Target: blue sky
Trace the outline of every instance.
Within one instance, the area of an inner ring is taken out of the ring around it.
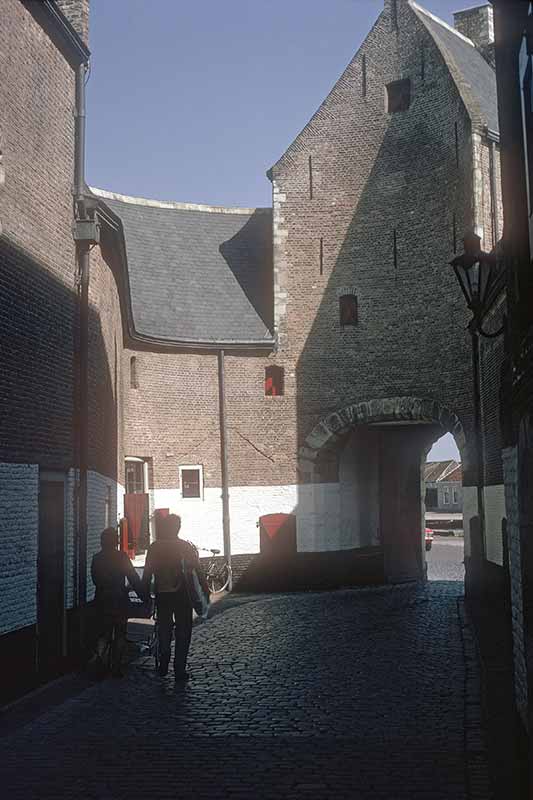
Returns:
[[[383,7],[383,0],[205,0],[197,3],[175,0],[91,0],[90,46],[93,62],[88,87],[88,177],[90,184],[132,195],[225,205],[259,206],[270,205],[270,184],[265,174],[316,110],[358,48]],[[424,0],[422,5],[450,22],[452,11],[472,4],[467,0]]]
[[[316,110],[359,47],[383,7],[383,0],[205,0],[198,3],[176,0],[91,0],[90,46],[92,54],[91,72],[87,87],[88,107],[87,132],[87,175],[89,184],[130,195],[219,205],[262,206],[271,205],[271,186],[264,173],[280,156]],[[450,23],[453,11],[473,4],[467,0],[424,0],[420,4]],[[433,460],[458,457],[452,436],[441,439],[429,455]]]

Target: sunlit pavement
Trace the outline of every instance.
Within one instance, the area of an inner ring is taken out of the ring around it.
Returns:
[[[232,597],[217,605],[210,620],[194,629],[190,661],[192,678],[187,686],[176,687],[172,677],[158,678],[146,658],[136,661],[126,678],[96,684],[6,736],[1,743],[0,780],[6,798],[92,798],[104,800],[137,796],[164,798],[380,798],[387,799],[488,797],[483,745],[480,735],[477,669],[471,639],[461,611],[461,582],[433,582],[423,585],[293,595]]]
[[[435,534],[432,549],[426,554],[428,569],[428,579],[432,581],[436,580],[447,581],[457,581],[464,582],[465,573],[464,560],[464,539],[461,537],[453,537],[440,536]]]

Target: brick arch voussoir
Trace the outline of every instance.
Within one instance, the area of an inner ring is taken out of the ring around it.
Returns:
[[[459,449],[463,454],[466,442],[463,426],[458,416],[446,406],[433,399],[408,396],[377,399],[355,403],[328,414],[317,423],[305,440],[305,444],[299,449],[299,470],[303,476],[312,473],[317,459],[320,453],[335,447],[341,437],[359,425],[396,421],[405,421],[437,424],[446,432],[452,433]]]

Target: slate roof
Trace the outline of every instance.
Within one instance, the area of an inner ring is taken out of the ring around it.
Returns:
[[[270,209],[229,209],[173,203],[162,203],[123,196],[97,189],[91,189],[122,222],[125,241],[134,329],[137,335],[174,344],[267,344],[272,341],[272,215]]]
[[[474,122],[481,126],[487,125],[494,132],[499,132],[496,79],[495,72],[469,39],[463,36],[415,2],[410,0],[410,6],[428,31],[442,55],[460,92],[466,107]]]

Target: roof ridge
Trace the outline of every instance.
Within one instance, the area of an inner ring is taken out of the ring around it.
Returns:
[[[429,20],[436,22],[443,28],[456,35],[456,37],[472,47],[473,52],[481,59],[488,69],[492,69],[480,53],[471,40],[456,31],[441,20],[428,12],[417,4],[414,0],[407,0],[413,12],[427,29],[449,70],[472,124],[474,133],[488,125],[488,120],[473,89],[472,85],[465,79],[454,55],[444,41],[432,33]]]
[[[211,213],[242,214],[250,215],[256,213],[271,213],[272,209],[268,207],[245,208],[241,207],[231,207],[215,206],[204,204],[191,203],[171,201],[162,201],[141,197],[130,196],[95,187],[89,186],[90,191],[97,196],[107,199],[115,200],[141,206],[179,210],[201,211]]]
[[[456,29],[437,16],[433,14],[413,0],[408,0],[410,6],[416,9],[429,17],[467,43],[475,49],[476,49],[474,42]]]

